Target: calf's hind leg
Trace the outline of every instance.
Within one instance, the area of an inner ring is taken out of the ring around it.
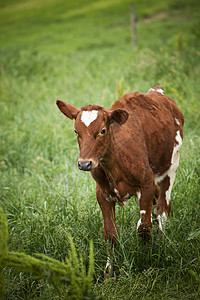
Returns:
[[[157,218],[160,231],[161,231],[162,233],[163,227],[165,224],[168,216],[169,216],[171,208],[171,202],[169,197],[170,179],[167,175],[159,184],[160,188],[159,196],[157,202]],[[168,193],[168,198],[167,195],[167,191]]]
[[[170,199],[172,187],[175,179],[176,172],[178,168],[179,162],[179,152],[177,151],[172,157],[172,164],[166,175],[159,183],[160,190],[158,199],[157,204],[157,218],[159,226],[159,229],[162,231],[165,224],[168,216],[170,215],[171,207],[171,201]]]
[[[182,144],[182,136],[180,132],[180,130],[179,129],[176,133],[174,146],[171,159],[171,165],[169,169],[164,177],[163,176],[155,178],[157,184],[158,182],[159,184],[160,190],[159,197],[157,203],[157,216],[159,227],[162,233],[163,226],[165,223],[170,213],[171,209],[171,203],[170,199],[172,187],[175,179],[176,172],[178,168],[179,164],[179,150]]]
[[[153,201],[155,193],[155,186],[153,176],[151,175],[148,182],[141,188],[139,192],[137,192],[137,197],[139,202],[140,212],[140,218],[137,225],[137,229],[140,236],[144,236],[148,234],[150,229],[151,227],[152,229],[152,215]]]

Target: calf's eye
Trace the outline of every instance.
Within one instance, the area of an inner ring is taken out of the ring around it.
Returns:
[[[74,131],[77,136],[79,136],[78,132],[75,130]]]
[[[105,128],[101,130],[100,134],[103,135],[106,133],[106,129]]]

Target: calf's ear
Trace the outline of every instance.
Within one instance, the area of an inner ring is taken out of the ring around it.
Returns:
[[[70,104],[67,103],[61,100],[57,100],[56,103],[61,112],[67,117],[71,119],[76,119],[77,115],[79,111],[79,109]]]
[[[110,118],[110,123],[116,122],[121,125],[125,123],[127,120],[129,115],[127,111],[121,109],[118,109],[114,110],[112,113],[111,111]]]

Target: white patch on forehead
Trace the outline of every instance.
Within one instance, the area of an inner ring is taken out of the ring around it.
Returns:
[[[93,110],[91,111],[83,111],[81,117],[81,121],[88,127],[91,123],[97,119],[98,115],[98,110]]]

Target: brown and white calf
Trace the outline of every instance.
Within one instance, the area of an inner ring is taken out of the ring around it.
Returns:
[[[104,232],[105,240],[114,246],[117,241],[117,229],[115,217],[115,204],[117,203],[122,207],[133,194],[138,198],[140,210],[140,217],[137,225],[137,229],[140,235],[147,233],[152,226],[152,210],[155,193],[157,197],[157,218],[160,230],[162,231],[162,227],[170,213],[171,207],[170,196],[179,162],[179,150],[182,144],[184,119],[183,115],[177,106],[174,100],[164,95],[164,90],[156,85],[146,93],[135,92],[125,95],[114,103],[109,110],[97,105],[86,105],[79,109],[61,100],[57,100],[57,104],[62,113],[70,119],[75,119],[74,130],[77,136],[80,150],[80,155],[78,161],[78,169],[85,171],[90,171],[92,176],[96,182],[96,192],[97,200],[102,211],[104,222]],[[106,268],[106,273],[109,273],[111,268],[110,258],[108,257]]]

